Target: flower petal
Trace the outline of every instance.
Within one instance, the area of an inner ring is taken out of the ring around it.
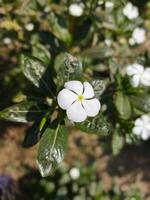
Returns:
[[[138,75],[134,75],[131,80],[131,83],[133,87],[138,87],[140,84],[140,76]]]
[[[64,87],[68,89],[73,91],[74,92],[79,95],[82,95],[83,91],[83,84],[79,81],[72,80],[74,81],[69,81],[65,83]]]
[[[150,120],[150,116],[145,114],[141,116],[141,118],[143,122],[143,124],[148,123]]]
[[[67,114],[68,118],[69,119],[74,122],[83,122],[87,117],[87,115],[84,109],[79,101],[77,101],[71,105],[67,110]]]
[[[143,73],[144,71],[144,67],[142,65],[138,64],[134,63],[136,64],[128,65],[126,68],[126,73],[130,76]]]
[[[139,118],[135,120],[135,126],[143,126],[143,120],[140,118]]]
[[[143,140],[147,140],[150,136],[150,135],[149,131],[145,130],[143,130],[141,136],[141,137]]]
[[[145,86],[150,86],[150,68],[146,68],[141,78],[141,83]]]
[[[66,109],[70,106],[71,106],[72,103],[76,100],[77,100],[78,96],[74,93],[71,91],[67,89],[65,89],[61,90],[58,94],[57,99],[59,105],[62,109]]]
[[[85,110],[88,116],[93,117],[97,115],[100,110],[101,106],[101,105],[98,99],[94,98],[95,99],[88,100],[84,100],[82,103]]]
[[[83,83],[84,89],[84,90],[83,94],[84,98],[93,98],[94,96],[94,92],[93,88],[91,84],[87,82],[85,82]]]
[[[141,135],[141,134],[143,130],[143,128],[139,126],[137,126],[132,129],[134,130],[132,130],[135,135]]]

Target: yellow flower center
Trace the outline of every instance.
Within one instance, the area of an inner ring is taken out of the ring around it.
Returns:
[[[84,99],[84,97],[85,96],[82,95],[78,96],[78,101],[81,101],[81,103]]]

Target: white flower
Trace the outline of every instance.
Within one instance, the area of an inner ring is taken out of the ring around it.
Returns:
[[[70,15],[71,15],[75,17],[79,17],[83,15],[83,5],[79,4],[71,4],[69,7],[69,11]]]
[[[3,39],[4,44],[10,44],[12,42],[11,38],[9,38],[7,37]]]
[[[145,29],[137,27],[138,28],[135,28],[132,34],[132,37],[135,42],[135,43],[140,44],[144,42],[146,38],[146,33]]]
[[[143,66],[139,64],[131,64],[133,65],[129,65],[126,67],[126,71],[127,75],[131,76],[131,83],[133,87],[138,87],[140,85],[146,86],[150,86],[150,67],[144,69],[144,66]]]
[[[106,1],[105,3],[105,7],[108,9],[112,9],[114,7],[114,3],[110,1]]]
[[[111,39],[105,39],[105,41],[104,41],[107,46],[111,46],[112,42]]]
[[[28,31],[32,31],[34,28],[34,24],[30,23],[29,23],[25,25],[25,29]]]
[[[147,140],[150,136],[150,116],[148,115],[142,115],[140,118],[136,119],[134,125],[135,125],[133,129],[133,133],[139,137],[144,140]]]
[[[133,19],[137,18],[139,16],[139,12],[137,7],[135,6],[130,2],[126,4],[126,5],[123,9],[123,13],[127,18],[132,20]]]
[[[72,179],[75,180],[79,178],[80,176],[80,172],[79,168],[74,167],[74,168],[71,169],[69,173]]]
[[[75,122],[81,122],[85,120],[89,115],[89,117],[93,117],[97,115],[100,109],[101,105],[99,101],[99,100],[94,97],[94,92],[93,88],[90,83],[86,82],[83,83],[83,84],[79,81],[74,80],[72,81],[66,82],[64,86],[66,88],[62,90],[61,90],[58,95],[57,98],[59,106],[63,109],[66,110],[68,118],[72,121]]]
[[[136,44],[134,39],[133,38],[129,38],[129,41],[128,41],[131,46],[135,45]]]

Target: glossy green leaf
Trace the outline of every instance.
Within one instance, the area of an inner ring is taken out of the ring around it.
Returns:
[[[112,149],[113,155],[115,155],[119,154],[121,150],[123,147],[124,143],[123,142],[123,138],[120,134],[119,130],[117,128],[114,132],[112,140]]]
[[[67,131],[65,127],[61,125],[57,125],[59,126],[55,129],[48,127],[43,134],[40,141],[38,153],[37,162],[42,177],[45,177],[49,175],[63,159],[67,146]]]
[[[117,91],[115,98],[115,102],[116,108],[118,112],[119,113],[121,118],[125,120],[129,119],[131,115],[132,109],[131,111],[131,106],[128,96],[123,94],[123,93],[119,91],[118,93]]]
[[[97,98],[99,98],[105,90],[107,85],[107,81],[106,80],[102,80],[96,79],[98,80],[93,80],[91,83],[93,87],[96,99]]]
[[[40,87],[40,84],[45,73],[47,68],[46,65],[44,65],[41,61],[34,57],[30,56],[22,55],[21,58],[21,63],[23,70],[23,72],[27,79],[29,79],[36,87]]]
[[[105,136],[108,135],[108,134],[110,130],[110,125],[107,120],[106,117],[101,114],[98,114],[97,116],[93,118],[89,118],[83,122],[81,123],[77,123],[76,126],[78,128],[82,131],[89,133],[92,133],[101,135]]]
[[[150,112],[150,95],[146,94],[143,94],[139,95],[132,95],[131,97],[131,101],[133,105],[133,107],[134,107],[139,110],[145,112]]]
[[[82,71],[82,64],[77,58],[72,56],[72,55],[68,53],[64,53],[59,55],[58,55],[55,61],[55,69],[57,73],[58,85],[62,86],[65,82],[71,80],[75,79],[79,79],[80,75],[81,77]]]
[[[40,118],[45,112],[45,110],[41,110],[39,107],[38,103],[36,102],[28,101],[24,101],[26,102],[19,103],[7,108],[0,112],[0,118],[8,120],[14,122],[20,122],[25,123],[33,121]]]
[[[34,145],[39,141],[40,137],[39,123],[34,123],[27,131],[26,135],[23,142],[23,147],[26,148],[32,147]]]
[[[51,55],[49,50],[48,52],[48,49],[46,47],[39,43],[38,43],[34,45],[33,44],[32,51],[33,56],[34,56],[42,61],[47,65],[50,64],[51,60]]]

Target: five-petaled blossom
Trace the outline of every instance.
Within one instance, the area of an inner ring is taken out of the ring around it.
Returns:
[[[74,122],[83,122],[88,117],[95,117],[98,113],[101,107],[101,105],[99,101],[95,96],[93,88],[91,84],[87,82],[84,82],[83,85],[80,81],[72,80],[74,81],[69,81],[64,84],[65,89],[61,90],[58,95],[57,98],[59,106],[66,111],[68,119],[69,119]]]
[[[139,64],[131,64],[133,65],[128,65],[126,68],[126,72],[128,76],[131,76],[131,83],[133,87],[138,87],[140,85],[146,86],[150,86],[150,67],[144,68],[145,67]]]
[[[133,133],[139,137],[140,138],[144,140],[148,140],[146,139],[150,138],[150,116],[145,114],[146,115],[143,115],[139,118],[135,120],[133,131]]]

